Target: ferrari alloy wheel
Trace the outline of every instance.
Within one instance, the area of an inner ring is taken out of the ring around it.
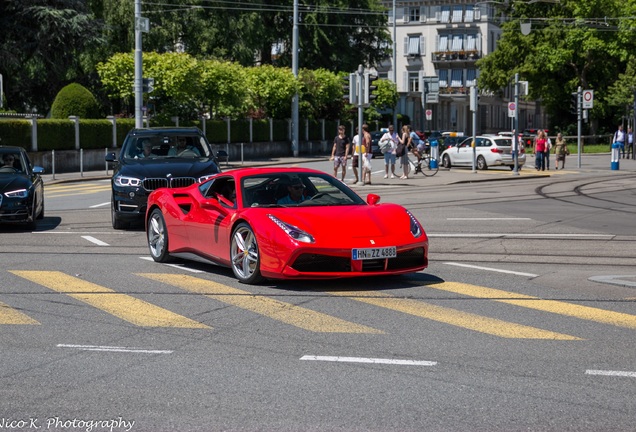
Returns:
[[[248,284],[255,284],[259,282],[263,279],[260,273],[260,263],[259,250],[255,234],[250,226],[246,223],[240,223],[233,232],[231,242],[231,248],[230,253],[232,270],[240,282]]]
[[[170,261],[170,257],[168,253],[168,233],[163,215],[160,209],[155,209],[151,214],[147,226],[147,234],[149,250],[154,261],[159,262],[166,262]]]

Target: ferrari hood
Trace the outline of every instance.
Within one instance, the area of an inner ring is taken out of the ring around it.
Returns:
[[[205,158],[195,159],[185,159],[173,158],[175,159],[143,160],[131,160],[121,167],[119,174],[139,178],[155,178],[159,177],[164,178],[170,175],[173,177],[195,177],[219,172],[217,165],[210,159]]]
[[[31,181],[27,176],[21,175],[6,175],[0,174],[0,193],[16,190],[23,189],[28,189],[31,185]]]
[[[330,243],[341,243],[346,239],[380,239],[386,237],[409,234],[409,227],[410,219],[404,208],[393,203],[373,206],[365,205],[306,207],[299,207],[267,210],[278,210],[269,212],[284,222],[291,224],[307,232],[321,240]]]

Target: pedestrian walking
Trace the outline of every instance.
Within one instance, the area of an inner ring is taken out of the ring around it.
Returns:
[[[539,130],[535,139],[534,145],[535,157],[535,166],[537,171],[545,171],[545,161],[544,156],[547,145],[547,141],[545,133],[543,130]]]
[[[409,132],[409,125],[403,125],[402,129],[402,133],[399,139],[398,145],[396,151],[396,157],[399,158],[401,166],[403,170],[403,174],[399,179],[409,179],[408,175],[410,170],[409,165],[408,156],[409,148],[411,144],[411,140]]]
[[[565,169],[565,164],[566,156],[569,155],[569,149],[567,148],[567,144],[561,133],[558,133],[555,142],[554,151],[556,158],[556,169],[559,170],[559,162],[563,163],[562,164],[561,169]]]
[[[347,159],[350,149],[350,142],[345,133],[345,125],[338,125],[338,135],[334,139],[331,157],[330,160],[334,161],[334,177],[338,178],[338,170],[340,167],[342,172],[341,177],[341,181],[344,183],[347,169]]]
[[[353,137],[352,142],[353,147],[352,154],[352,167],[355,179],[352,184],[357,184],[359,180],[358,168],[361,157],[363,155],[366,153],[366,148],[360,143],[362,142],[358,127],[356,127],[356,135]]]
[[[546,147],[543,156],[544,161],[546,169],[547,170],[551,169],[550,168],[550,153],[552,148],[552,144],[551,140],[547,134],[546,135]]]
[[[619,153],[622,153],[622,157],[625,158],[625,134],[623,130],[623,126],[618,124],[618,128],[614,135],[613,143],[618,143],[619,145]]]
[[[634,146],[635,146],[632,128],[631,126],[628,127],[627,138],[627,158],[628,160],[631,151],[632,159],[636,159]]]
[[[363,148],[366,150],[362,152],[361,161],[362,159],[362,178],[363,184],[372,184],[371,179],[372,169],[372,165],[371,161],[373,157],[372,150],[372,140],[371,136],[369,132],[369,127],[366,123],[362,125],[363,131]]]
[[[394,179],[396,175],[395,173],[396,153],[397,146],[399,142],[399,138],[397,133],[395,131],[393,125],[389,125],[388,131],[382,137],[380,141],[381,142],[385,141],[389,143],[389,147],[384,154],[385,172],[384,179],[389,178],[389,165],[390,167],[390,178]]]

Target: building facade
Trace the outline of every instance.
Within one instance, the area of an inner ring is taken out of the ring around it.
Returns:
[[[501,11],[494,2],[478,2],[462,0],[437,1],[401,1],[395,3],[395,16],[393,16],[394,1],[383,1],[384,6],[389,10],[388,22],[390,34],[394,32],[395,66],[391,57],[376,67],[379,76],[395,82],[400,96],[397,112],[408,116],[416,129],[456,131],[473,134],[473,114],[470,110],[470,86],[476,85],[479,74],[476,61],[496,50],[502,31],[499,25],[502,19]],[[479,92],[476,133],[493,133],[512,129],[513,119],[509,115],[509,103],[514,101],[514,82],[507,87],[495,93]],[[548,127],[539,103],[519,99],[519,130],[536,127]],[[439,81],[439,97],[435,100],[423,98],[422,91],[423,78],[436,77]],[[431,112],[431,119],[427,121],[426,110]]]

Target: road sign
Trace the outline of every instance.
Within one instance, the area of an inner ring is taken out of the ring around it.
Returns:
[[[508,105],[508,117],[515,117],[516,109],[516,104],[513,102],[509,102]]]
[[[426,116],[426,120],[428,121],[432,120],[432,111],[431,109],[427,109],[425,112]]]
[[[593,108],[593,90],[583,90],[582,95],[582,108],[585,109],[589,109]]]

